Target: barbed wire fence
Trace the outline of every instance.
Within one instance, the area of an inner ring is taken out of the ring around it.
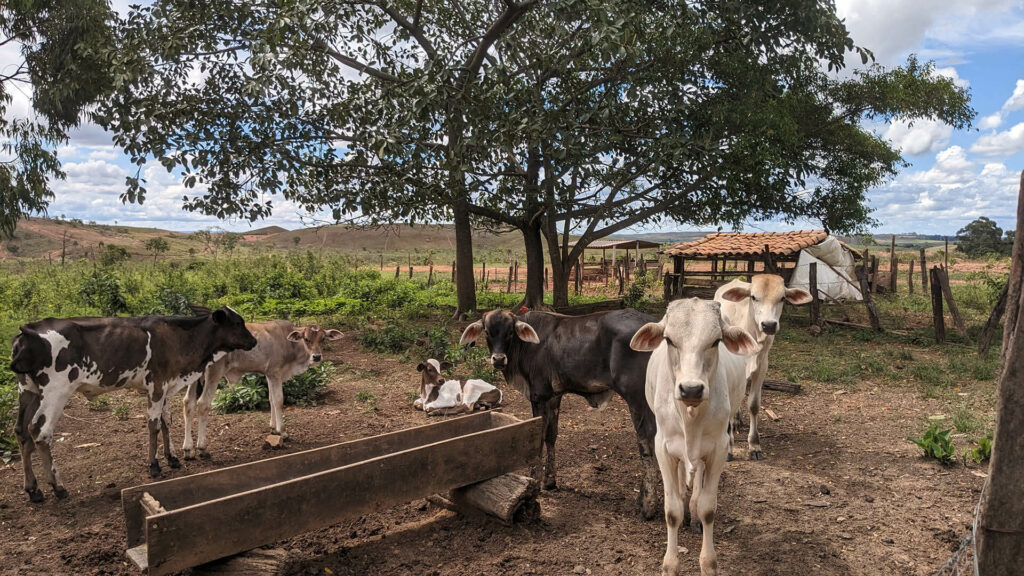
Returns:
[[[935,576],[958,576],[967,575],[980,576],[977,554],[977,542],[978,526],[981,508],[990,482],[986,479],[974,511],[971,529],[961,541],[959,546],[937,572]]]

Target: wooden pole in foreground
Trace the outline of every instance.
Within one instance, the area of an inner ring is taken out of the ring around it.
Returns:
[[[923,293],[927,293],[929,288],[929,275],[927,267],[926,254],[925,248],[921,248],[920,251],[921,284]]]
[[[914,261],[912,258],[909,263],[908,276],[908,291],[910,295],[914,295],[914,286],[913,282],[914,276]]]
[[[931,296],[933,316],[933,321],[936,343],[941,344],[945,341],[945,328],[943,312],[942,295],[940,284],[938,277],[938,267],[933,267],[929,272],[931,284]]]
[[[1007,282],[999,296],[996,304],[979,336],[978,347],[978,354],[982,355],[986,353],[989,347],[995,331],[1006,308],[1008,296],[1009,282]]]
[[[964,321],[953,298],[948,277],[947,269],[943,268],[937,271],[937,277],[940,283],[940,287],[950,311],[954,324],[954,326],[960,336],[969,344],[970,342]]]
[[[872,329],[878,331],[882,331],[880,320],[877,309],[872,299],[871,293],[868,285],[867,276],[867,272],[864,265],[856,268],[860,288],[862,295],[869,317]]]
[[[895,234],[891,234],[890,255],[890,272],[889,285],[890,293],[894,295],[897,293],[898,259],[895,250]]]
[[[1015,235],[1008,299],[1008,309],[1004,328],[1003,367],[1000,383],[999,404],[991,462],[988,494],[982,505],[976,547],[979,571],[985,575],[1012,574],[1024,564],[1024,498],[1020,497],[1021,482],[1024,477],[1024,336],[1024,322],[1020,321],[1022,275],[1024,277],[1024,235]],[[1024,224],[1024,172],[1022,172],[1017,212],[1018,231]]]

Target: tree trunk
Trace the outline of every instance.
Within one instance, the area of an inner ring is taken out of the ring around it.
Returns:
[[[464,192],[455,199],[454,208],[454,219],[456,247],[456,275],[457,309],[455,313],[455,319],[462,319],[475,312],[476,304],[475,283],[473,266],[472,233],[470,215],[468,205],[469,201]]]
[[[522,305],[531,308],[542,308],[544,304],[544,249],[539,221],[535,224],[528,224],[521,229],[524,239],[526,254],[527,273],[525,294]]]

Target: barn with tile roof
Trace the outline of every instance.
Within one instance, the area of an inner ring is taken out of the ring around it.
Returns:
[[[736,278],[750,279],[753,274],[769,272],[781,274],[790,286],[794,280],[806,279],[806,272],[800,270],[812,260],[818,263],[818,278],[837,285],[835,292],[845,298],[859,299],[859,290],[855,297],[849,290],[856,289],[853,263],[862,256],[823,230],[802,230],[800,231],[750,233],[730,232],[709,234],[698,240],[677,244],[664,249],[662,253],[669,256],[673,263],[672,273],[666,276],[666,295],[677,297],[694,295],[708,297],[718,286]]]

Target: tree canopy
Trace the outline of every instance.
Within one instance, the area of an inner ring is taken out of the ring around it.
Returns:
[[[581,249],[567,246],[569,235],[581,236],[580,245],[637,224],[669,220],[691,224],[741,223],[747,220],[812,218],[833,232],[855,231],[871,221],[864,193],[896,172],[903,160],[890,143],[863,126],[863,120],[937,119],[962,128],[974,118],[967,92],[914,58],[893,70],[875,66],[840,77],[836,74],[851,51],[868,63],[871,53],[853,43],[829,0],[706,3],[588,0],[498,2],[290,0],[271,4],[166,0],[132,11],[122,27],[114,97],[103,105],[98,116],[139,166],[154,157],[196,191],[185,198],[184,207],[221,217],[263,218],[272,212],[274,197],[288,198],[311,210],[330,208],[336,217],[372,222],[454,221],[456,228],[461,309],[474,308],[470,227],[475,222],[508,224],[523,231],[530,270],[543,269],[543,235],[555,275],[556,303],[565,299],[564,276]],[[144,201],[146,184],[136,174],[123,198]],[[537,302],[540,275],[528,276],[528,301]]]
[[[986,217],[980,217],[958,230],[957,235],[957,249],[970,257],[978,257],[992,254],[1008,256],[1012,253],[1014,231],[1007,231],[1005,237],[1002,229],[993,221]]]
[[[112,41],[113,14],[106,0],[11,0],[0,5],[0,46],[11,44],[19,48],[22,60],[13,70],[0,73],[0,237],[12,235],[19,219],[26,214],[45,211],[53,195],[48,183],[51,178],[64,179],[56,152],[57,147],[67,140],[67,130],[78,125],[85,110],[109,88],[111,71],[107,57]],[[10,117],[8,108],[13,101],[15,92],[31,93],[32,117]]]

